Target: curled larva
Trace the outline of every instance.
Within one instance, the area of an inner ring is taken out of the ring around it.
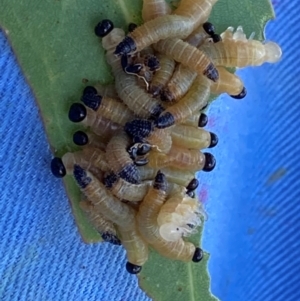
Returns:
[[[207,53],[202,51],[186,42],[180,39],[176,38],[167,38],[169,39],[162,40],[155,44],[155,50],[165,54],[170,57],[191,69],[193,71],[200,75],[202,74],[204,75],[213,81],[218,81],[218,72]]]
[[[105,154],[102,150],[95,148],[91,147],[87,147],[82,150],[72,153],[70,152],[66,153],[60,158],[56,157],[52,159],[51,164],[51,170],[54,176],[61,178],[67,174],[69,175],[73,173],[73,168],[74,164],[78,164],[84,168],[92,171],[96,175],[102,178],[102,174],[98,172],[106,172],[110,170],[106,162],[105,158]]]
[[[158,128],[165,128],[170,126],[176,123],[176,124],[180,123],[186,119],[191,115],[197,112],[205,106],[208,102],[210,94],[210,88],[212,81],[208,80],[205,76],[197,76],[188,92],[179,102],[173,105],[168,108],[159,116],[155,122]]]
[[[121,199],[126,200],[132,202],[138,202],[142,201],[152,184],[151,180],[141,182],[140,184],[134,184],[130,183],[119,177],[113,173],[108,173],[104,178],[104,183],[107,188],[112,192],[112,194]],[[167,196],[183,190],[186,191],[183,186],[173,183],[169,183],[167,190]]]
[[[154,168],[147,166],[140,166],[142,167],[138,167],[138,169],[142,181],[149,180],[153,180],[159,169],[165,175],[169,183],[170,182],[175,183],[182,186],[186,187],[194,177],[194,173],[191,171],[178,169],[171,167],[158,168]]]
[[[92,203],[97,211],[101,212],[105,218],[113,222],[117,225],[122,243],[128,253],[127,253],[129,262],[125,265],[129,273],[138,273],[141,269],[141,265],[148,259],[148,249],[146,244],[137,233],[135,221],[135,210],[127,205],[121,202],[110,193],[101,182],[96,179],[93,174],[85,170],[78,165],[74,165],[73,175],[77,184],[83,193]]]
[[[136,166],[127,151],[127,149],[131,144],[131,139],[124,132],[120,131],[120,132],[111,138],[107,145],[106,150],[106,160],[111,170],[122,178],[131,183],[136,184],[140,183],[140,176]]]
[[[199,127],[204,127],[206,126],[208,122],[208,118],[206,114],[204,113],[200,113],[196,112],[198,113],[194,113],[182,121],[182,124],[190,126]]]
[[[165,240],[170,241],[175,241],[179,239],[183,236],[188,236],[196,231],[196,227],[201,224],[201,216],[202,210],[200,207],[200,203],[197,199],[184,196],[177,194],[168,199],[161,208],[157,218],[157,222],[159,226],[159,233]]]
[[[154,127],[154,123],[148,120],[142,119],[136,119],[129,122],[125,125],[124,129],[130,136],[135,138],[139,138],[146,141],[156,150],[163,153],[168,153],[171,148],[172,144],[171,134],[170,136],[171,129],[158,129]]]
[[[124,104],[112,98],[107,97],[99,95],[94,87],[88,86],[84,90],[81,100],[86,106],[93,110],[99,115],[112,121],[118,124],[123,125],[130,120],[134,118],[134,115],[130,109]]]
[[[245,97],[247,93],[243,83],[241,79],[236,75],[231,73],[221,66],[217,67],[219,74],[219,80],[211,85],[211,93],[213,94],[217,94],[226,93],[233,97],[233,98],[240,99]]]
[[[241,27],[238,27],[237,32],[233,34],[233,29],[229,28],[225,33],[221,35],[223,40],[218,43],[214,44],[203,44],[199,49],[205,52],[210,58],[214,64],[229,67],[259,66],[265,62],[274,63],[278,61],[281,57],[282,53],[281,49],[276,43],[272,42],[263,43],[259,41],[255,40],[247,40],[243,32]]]
[[[176,10],[170,15],[161,16],[147,22],[137,28],[118,44],[114,53],[117,55],[130,54],[141,51],[144,48],[161,40],[174,37],[181,38],[185,38],[202,23],[206,21],[211,11],[213,5],[218,0],[182,0]]]
[[[91,128],[92,131],[99,136],[101,136],[102,142],[106,142],[117,132],[122,129],[120,125],[109,120],[103,117],[96,114],[96,112],[86,107],[80,103],[75,103],[70,106],[69,112],[69,117],[70,121],[78,123]]]
[[[218,142],[218,138],[216,134],[207,131],[203,129],[185,125],[179,124],[172,128],[171,136],[172,140],[172,144],[180,147],[184,147],[190,149],[198,149],[198,150],[206,148],[211,148],[216,146]]]
[[[114,84],[107,84],[103,85],[98,83],[94,85],[94,87],[97,91],[98,94],[103,96],[113,98],[119,101],[121,101],[116,91],[115,86]]]
[[[183,96],[184,96],[192,84],[198,73],[187,66],[183,65],[184,64],[180,64],[176,67],[175,71],[167,85],[163,89],[161,95],[161,99],[164,101],[177,101]],[[214,27],[211,23],[207,22],[200,26],[187,38],[185,42],[195,47],[199,46],[211,36],[214,32]]]
[[[113,50],[115,46],[124,36],[124,31],[120,29],[114,28],[112,22],[107,20],[102,21],[96,27],[96,31],[97,35],[102,37],[102,44],[106,51],[106,57],[108,62],[111,66],[115,77],[115,83],[117,92],[120,97],[130,110],[135,113],[135,115],[139,116],[143,118],[148,118],[152,116],[157,116],[163,111],[163,107],[160,105],[159,101],[151,97],[145,90],[139,86],[135,77],[127,75],[123,70],[120,61],[120,59],[115,57]]]
[[[99,149],[103,151],[105,151],[106,147],[106,143],[102,140],[102,137],[97,135],[92,132],[88,131],[89,132],[77,131],[73,134],[73,141],[76,145],[84,147],[85,146],[91,146]]]
[[[108,242],[117,245],[121,245],[121,242],[117,236],[117,233],[114,224],[110,221],[105,218],[101,213],[101,212],[96,211],[94,206],[90,201],[86,200],[85,201],[81,201],[79,204],[81,209],[85,212],[89,220],[93,226],[100,234],[102,238],[105,242]]]
[[[175,61],[171,58],[162,54],[158,54],[157,56],[160,61],[161,68],[155,73],[151,82],[150,86],[149,91],[154,97],[158,96],[161,90],[167,83],[171,77],[173,73],[175,66]]]
[[[171,151],[167,154],[155,152],[150,152],[147,158],[149,162],[148,165],[153,168],[157,168],[170,166],[176,168],[185,170],[196,171],[202,170],[207,172],[213,170],[215,166],[216,162],[214,156],[209,153],[203,153],[198,150],[182,148],[183,147],[172,146]]]
[[[156,18],[160,16],[167,15],[171,13],[171,9],[168,3],[164,0],[143,0],[142,15],[143,21],[146,22]]]
[[[203,258],[203,253],[201,249],[195,247],[191,242],[186,242],[181,238],[174,242],[168,242],[161,237],[159,233],[159,227],[157,223],[157,216],[166,199],[166,195],[167,183],[164,174],[158,172],[155,178],[153,186],[149,190],[139,208],[137,219],[136,217],[138,229],[145,241],[151,245],[162,255],[169,258],[177,260],[198,262]]]

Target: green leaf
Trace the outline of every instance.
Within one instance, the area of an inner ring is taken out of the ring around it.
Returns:
[[[1,0],[0,23],[10,41],[25,75],[35,94],[41,113],[50,144],[54,153],[59,156],[68,151],[73,151],[77,149],[72,142],[72,134],[80,127],[68,121],[67,113],[71,104],[79,100],[79,96],[85,84],[93,84],[97,82],[105,83],[112,82],[113,78],[104,56],[104,52],[99,42],[93,33],[94,27],[100,20],[107,18],[111,19],[117,27],[125,28],[129,22],[141,23],[141,14],[142,0],[113,0],[109,1],[99,0],[76,1],[56,0],[47,1],[33,0]],[[206,301],[217,300],[209,294],[209,278],[206,269],[207,254],[204,261],[198,264],[186,264],[165,259],[152,251],[149,260],[140,276],[140,283],[150,296],[159,301],[180,300]],[[255,31],[257,39],[263,39],[263,30],[266,22],[274,17],[272,6],[268,0],[255,1],[247,0],[221,0],[215,5],[210,21],[214,23],[219,33],[223,31],[229,26],[235,26],[242,25],[247,35]],[[75,218],[83,239],[87,242],[95,242],[100,240],[100,236],[91,226],[79,208],[80,192],[71,178],[66,177],[64,181]],[[199,242],[200,233],[194,239]]]

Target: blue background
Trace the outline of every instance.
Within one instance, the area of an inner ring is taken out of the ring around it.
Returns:
[[[219,135],[219,145],[213,151],[217,159],[217,167],[211,174],[201,174],[202,184],[199,192],[205,202],[209,218],[206,224],[203,247],[211,253],[209,268],[212,278],[212,292],[223,301],[300,301],[300,263],[299,172],[300,168],[299,157],[300,96],[298,83],[300,79],[299,52],[299,22],[300,8],[296,1],[283,1],[274,2],[277,18],[267,26],[267,38],[279,43],[284,51],[283,59],[279,64],[246,69],[239,72],[248,90],[248,96],[244,100],[238,101],[225,96],[220,97],[209,110],[210,123],[208,127]],[[1,246],[0,255],[0,300],[52,301],[61,300],[141,301],[150,299],[138,288],[136,278],[126,273],[120,262],[124,262],[126,253],[120,248],[105,244],[84,245],[76,228],[61,181],[55,180],[49,171],[49,163],[52,157],[34,99],[4,35],[0,31],[0,93],[1,109],[0,140],[0,215]]]

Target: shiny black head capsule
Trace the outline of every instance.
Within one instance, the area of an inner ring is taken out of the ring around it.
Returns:
[[[244,86],[240,94],[233,96],[235,95],[230,95],[232,98],[237,99],[242,99],[247,95],[247,91],[245,87]]]
[[[91,94],[89,93],[96,94],[98,93],[95,87],[91,86],[86,86],[83,91],[83,95],[86,94]]]
[[[199,185],[199,181],[195,178],[193,179],[192,179],[186,188],[188,191],[193,191],[197,189]]]
[[[202,113],[201,113],[199,117],[198,126],[199,127],[204,127],[206,126],[208,122],[208,118],[206,114]]]
[[[213,35],[215,32],[215,28],[213,24],[209,22],[205,22],[203,25],[203,28],[208,35]]]
[[[195,198],[195,191],[187,191],[186,194],[191,198]]]
[[[140,272],[142,269],[142,267],[137,265],[135,265],[129,262],[127,262],[126,265],[126,269],[128,273],[132,274],[136,274],[140,273]]]
[[[69,120],[76,123],[80,122],[85,119],[85,118],[87,114],[87,110],[86,110],[85,106],[80,103],[73,103],[70,108],[69,111],[69,115],[68,113]]]
[[[211,141],[209,147],[210,148],[211,148],[215,147],[218,143],[218,136],[215,134],[211,132],[210,133]]]
[[[107,20],[109,19],[104,19],[96,25],[95,30],[95,34],[99,37],[104,37],[108,34],[113,30],[114,26],[112,22],[113,21]]]
[[[52,159],[51,164],[51,171],[54,176],[58,178],[63,178],[66,174],[66,170],[64,165],[61,159],[61,158],[56,157]]]
[[[160,68],[160,63],[157,57],[153,55],[149,56],[149,57],[147,61],[147,66],[149,67],[150,71],[154,71]]]
[[[211,37],[214,43],[218,43],[218,42],[222,41],[222,39],[220,35],[218,34],[212,34]]]
[[[219,75],[218,71],[212,63],[210,63],[203,73],[203,75],[204,75],[209,79],[215,82],[219,79]]]
[[[155,122],[155,126],[158,128],[166,128],[174,124],[175,124],[175,119],[173,115],[169,112],[165,112],[167,113],[160,114],[162,115],[158,117]]]
[[[204,153],[205,157],[205,164],[203,168],[203,171],[209,172],[213,170],[215,168],[216,162],[215,158],[212,154],[208,153]]]
[[[128,27],[128,31],[131,32],[135,30],[138,26],[137,24],[133,23],[129,23]]]
[[[86,90],[88,87],[86,87],[84,92],[81,98],[81,101],[88,107],[95,111],[99,108],[100,105],[102,100],[102,96],[98,95],[96,89],[92,87],[90,87],[89,86],[89,90]]]
[[[192,261],[198,263],[196,262],[200,262],[203,258],[203,250],[201,248],[197,247],[195,251],[194,256],[193,255]]]
[[[84,132],[82,131],[78,131],[73,134],[73,140],[74,144],[81,146],[87,145],[89,141],[88,135]]]

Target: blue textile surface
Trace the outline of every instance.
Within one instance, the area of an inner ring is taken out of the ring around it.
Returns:
[[[299,198],[300,176],[299,147],[300,109],[299,84],[300,74],[298,46],[300,8],[296,1],[274,1],[277,19],[267,26],[267,38],[281,44],[284,53],[283,60],[278,64],[246,69],[240,72],[248,91],[248,97],[240,102],[223,96],[213,104],[209,111],[210,122],[208,128],[219,134],[219,145],[212,151],[217,159],[217,168],[211,173],[201,174],[200,196],[204,199],[209,218],[206,224],[203,247],[211,253],[209,268],[212,278],[212,292],[223,301],[300,301],[300,258],[299,254],[300,240]],[[49,169],[51,155],[32,92],[26,83],[14,56],[4,35],[0,32],[0,95],[1,107],[0,142],[0,227],[1,231],[0,266],[0,300],[8,301],[23,300],[54,301],[59,300],[141,301],[150,299],[138,288],[136,277],[127,274],[124,268],[125,252],[120,248],[106,244],[84,245],[76,228],[64,190],[61,182],[53,179]]]

